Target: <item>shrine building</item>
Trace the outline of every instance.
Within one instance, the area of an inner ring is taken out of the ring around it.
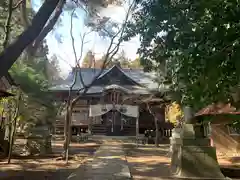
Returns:
[[[69,89],[73,83],[71,98],[81,95],[80,99],[73,108],[71,125],[72,135],[76,135],[81,132],[91,131],[92,134],[97,134],[115,136],[126,136],[136,135],[136,133],[143,134],[145,130],[155,130],[155,124],[154,117],[158,119],[158,123],[159,131],[163,132],[172,127],[171,124],[165,121],[165,108],[164,103],[168,100],[165,96],[166,88],[159,86],[154,79],[156,76],[152,73],[147,73],[140,69],[129,69],[121,68],[120,64],[116,64],[110,68],[102,70],[93,68],[74,68],[66,79],[52,86],[49,90],[58,100],[67,101],[69,93]],[[55,129],[56,134],[63,134],[64,124],[64,113],[56,120]],[[149,111],[149,107],[154,107],[155,117]],[[90,88],[84,94],[84,85],[87,86],[91,84]],[[74,84],[75,76],[76,74],[76,80]]]

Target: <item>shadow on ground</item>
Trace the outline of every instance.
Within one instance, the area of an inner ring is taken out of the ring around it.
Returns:
[[[60,157],[63,150],[62,146],[63,142],[61,141],[54,141],[53,144],[53,153],[39,156],[16,156],[11,160],[11,164],[7,164],[7,159],[0,159],[0,180],[66,180],[69,175],[78,167],[85,161],[86,157],[91,157],[100,145],[100,142],[94,142],[76,143],[72,143],[70,149],[69,156],[70,154],[69,162],[67,165]]]
[[[169,149],[169,145],[162,145],[158,148],[148,145],[140,145],[137,149],[135,144],[126,144],[125,142],[124,147],[126,154],[126,156],[130,169],[132,175],[134,180],[154,180],[167,179],[171,176],[170,167],[171,160],[169,156],[168,157]],[[240,179],[240,167],[232,164],[225,165],[221,164],[223,163],[220,159],[219,164],[220,164],[222,173],[227,177]],[[232,161],[236,162],[239,160],[237,157]]]
[[[135,145],[131,144],[124,144],[124,148],[126,153],[126,156],[132,176],[134,180],[146,180],[146,179],[150,180],[152,179],[157,180],[157,178],[166,178],[171,176],[170,169],[170,158],[166,156],[170,148],[166,145],[160,145],[159,149],[153,146],[144,146],[140,145],[137,149]]]

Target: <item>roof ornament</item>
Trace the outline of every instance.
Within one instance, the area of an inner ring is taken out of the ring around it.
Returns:
[[[120,67],[121,67],[121,65],[120,61],[116,60],[113,61],[115,62],[113,62],[115,66]]]

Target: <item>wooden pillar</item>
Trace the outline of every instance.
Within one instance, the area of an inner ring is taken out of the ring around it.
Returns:
[[[121,130],[123,130],[123,118],[122,120],[123,117],[121,112],[120,115],[120,120],[121,126]]]
[[[139,137],[139,114],[136,119],[136,144],[138,147],[138,143],[139,139],[138,141]]]
[[[9,102],[8,102],[4,108],[5,108],[6,117],[4,122],[5,124],[4,123],[5,127],[4,126],[5,130],[5,133],[4,140],[8,140],[8,141],[10,140],[11,128],[10,122],[12,121],[11,116],[11,106]]]

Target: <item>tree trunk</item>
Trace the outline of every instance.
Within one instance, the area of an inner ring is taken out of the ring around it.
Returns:
[[[156,134],[155,141],[155,146],[158,147],[159,145],[159,133],[158,120],[155,116],[154,118],[155,126],[156,132],[155,130]]]
[[[33,19],[31,26],[28,27],[16,40],[16,41],[9,45],[0,55],[0,77],[4,76],[8,71],[27,46],[28,46],[35,40],[42,30],[51,15],[56,7],[59,1],[60,0],[45,0],[38,12]]]
[[[1,119],[0,128],[1,130],[4,123],[4,117],[3,119],[4,113],[4,107],[1,114],[1,118],[0,116]]]
[[[27,29],[29,25],[27,12],[26,1],[28,0],[23,0],[20,5],[20,8],[21,16],[20,16],[22,24],[23,25],[25,29]]]
[[[68,146],[67,144],[68,140],[68,132],[69,120],[70,122],[69,117],[69,115],[70,111],[69,113],[70,101],[70,96],[67,103],[65,118],[64,127],[64,141],[63,145],[64,147],[63,157],[65,160],[67,156]]]
[[[34,41],[30,47],[29,50],[32,56],[35,54],[36,50],[39,46],[40,44],[47,35],[53,28],[60,16],[62,12],[63,7],[66,2],[66,0],[60,0],[58,4],[58,5],[55,10],[54,15],[49,21],[45,27],[43,29],[38,36]]]
[[[74,77],[74,81],[70,88],[69,88],[67,104],[66,111],[65,121],[64,130],[64,159],[65,159],[67,163],[68,161],[68,156],[70,140],[70,127],[72,112],[73,107],[72,98],[72,91],[73,87],[76,83],[77,77],[77,72],[75,69]]]
[[[66,161],[66,163],[68,163],[69,155],[69,146],[71,139],[71,125],[70,127],[71,122],[72,106],[71,102],[68,106],[65,118],[65,125],[64,129],[65,127],[64,131],[65,129],[64,134],[65,134],[64,138],[65,136],[64,141],[64,157],[63,157]]]
[[[8,155],[8,164],[10,164],[12,153],[12,151],[14,143],[15,131],[16,131],[17,119],[19,115],[19,108],[21,107],[19,107],[21,99],[21,92],[19,92],[17,104],[15,115],[13,124],[10,138],[10,145]]]

